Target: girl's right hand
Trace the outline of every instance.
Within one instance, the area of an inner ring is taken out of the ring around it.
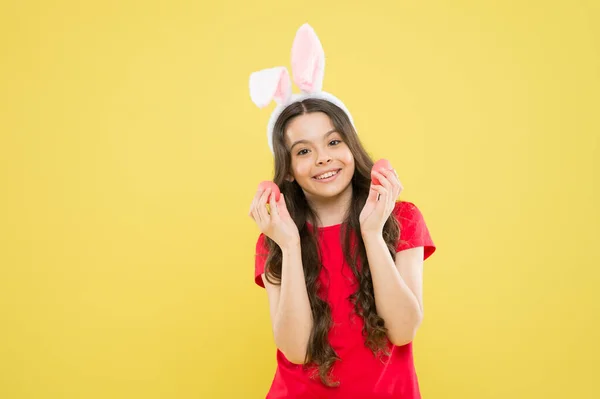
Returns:
[[[300,242],[299,232],[295,223],[288,212],[283,194],[280,195],[279,201],[275,201],[275,196],[269,187],[265,190],[259,189],[256,194],[252,202],[250,209],[249,214],[257,224],[261,232],[277,243],[282,250]],[[270,214],[267,210],[266,205],[268,201],[270,208]]]

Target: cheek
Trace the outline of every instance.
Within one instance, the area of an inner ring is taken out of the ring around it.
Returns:
[[[296,161],[292,163],[292,168],[296,177],[304,177],[310,174],[310,163],[301,161],[300,162]]]
[[[348,166],[354,165],[354,159],[352,154],[349,150],[344,153],[343,157],[341,157],[342,162]]]
[[[308,165],[298,165],[298,174],[301,176],[306,177],[310,177],[310,166]]]

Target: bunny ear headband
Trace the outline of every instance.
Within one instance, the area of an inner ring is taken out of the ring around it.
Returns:
[[[301,89],[302,93],[298,94],[292,94],[292,84],[287,68],[280,66],[255,72],[250,75],[250,93],[252,101],[260,108],[265,107],[273,100],[278,104],[272,113],[267,126],[267,133],[268,143],[272,153],[274,153],[273,144],[273,127],[281,112],[290,104],[309,98],[323,99],[331,102],[341,108],[347,115],[350,121],[354,125],[352,117],[344,104],[335,96],[322,90],[325,60],[323,48],[311,25],[305,24],[298,29],[292,46],[291,57],[292,75],[294,83]]]

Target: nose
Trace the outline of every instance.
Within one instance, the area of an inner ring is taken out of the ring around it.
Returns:
[[[326,165],[332,162],[332,158],[329,155],[325,154],[321,154],[317,160],[317,165],[321,166]]]

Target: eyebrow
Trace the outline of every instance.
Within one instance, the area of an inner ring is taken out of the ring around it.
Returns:
[[[294,147],[295,145],[303,143],[309,143],[310,141],[303,139],[302,139],[293,143],[290,148],[290,152]],[[324,138],[326,138],[333,133],[336,133],[337,131],[336,129],[332,129],[324,134]]]

